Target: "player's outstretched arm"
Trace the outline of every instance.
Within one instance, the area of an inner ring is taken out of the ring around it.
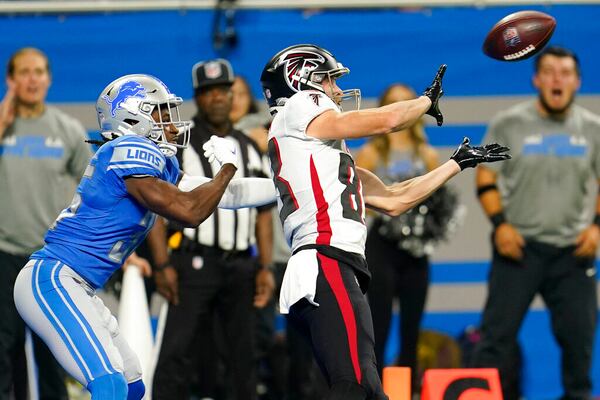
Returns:
[[[397,216],[407,211],[424,200],[451,178],[461,171],[459,166],[452,160],[450,160],[426,174],[406,181],[390,185],[386,185],[375,175],[370,171],[360,168],[356,169],[361,181],[363,188],[364,201],[368,207],[391,216]]]
[[[480,163],[495,162],[509,159],[508,148],[494,143],[482,146],[470,146],[469,139],[465,137],[457,149],[452,155],[450,160],[426,174],[412,179],[386,186],[379,178],[369,171],[359,168],[357,170],[363,186],[363,193],[365,202],[369,207],[392,216],[398,215],[410,209],[424,200],[451,178],[465,168],[473,167]]]
[[[232,179],[228,185],[218,205],[219,208],[230,209],[248,208],[256,207],[275,202],[276,200],[276,193],[274,185],[271,179],[263,178],[249,177],[247,178],[240,178]],[[192,176],[184,174],[178,186],[181,191],[190,191],[205,183],[210,182],[210,178],[198,176]]]
[[[426,113],[436,118],[438,125],[443,125],[443,116],[439,109],[438,102],[443,94],[442,81],[446,68],[444,63],[439,69],[430,86],[424,91],[423,95],[415,99],[396,102],[385,106],[363,110],[344,112],[340,113],[333,110],[324,112],[310,122],[306,131],[309,136],[321,139],[333,139],[356,138],[377,135],[408,128]]]
[[[139,178],[131,177],[125,180],[128,193],[134,197],[142,206],[164,217],[178,222],[189,227],[196,227],[213,213],[222,197],[229,183],[235,174],[236,168],[233,164],[225,164],[212,180],[188,192],[181,191],[176,186],[155,177],[143,177]]]
[[[381,107],[340,113],[333,110],[324,112],[310,122],[306,131],[308,136],[326,140],[334,140],[348,138],[358,138],[382,134],[406,128],[415,123],[431,106],[431,102],[427,96],[421,96],[416,99],[397,102]]]
[[[509,148],[496,143],[492,143],[481,146],[471,146],[469,137],[464,137],[462,142],[452,155],[450,158],[456,162],[460,166],[461,170],[471,167],[472,168],[481,163],[485,163],[496,162],[510,159]]]
[[[219,203],[218,208],[234,209],[260,206],[276,201],[276,194],[274,184],[270,179],[262,178],[240,178],[231,180],[224,194]],[[203,146],[204,156],[208,159],[210,163],[216,163],[221,166],[227,163],[235,163],[237,160],[236,151],[236,147],[231,140],[213,135]],[[184,175],[179,185],[180,189],[185,191],[190,190],[203,183],[203,178]]]

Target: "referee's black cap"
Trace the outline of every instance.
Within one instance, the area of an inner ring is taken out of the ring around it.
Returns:
[[[211,60],[201,61],[195,64],[192,68],[192,73],[193,87],[196,94],[197,94],[207,87],[219,85],[232,85],[235,77],[232,66],[227,60],[220,58]]]

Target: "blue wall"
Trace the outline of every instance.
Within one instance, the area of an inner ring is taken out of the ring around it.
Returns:
[[[341,61],[352,69],[352,74],[343,83],[345,87],[360,87],[366,97],[375,97],[393,80],[405,81],[419,88],[427,86],[440,63],[450,65],[444,82],[447,96],[503,95],[530,93],[531,61],[504,64],[485,57],[480,50],[483,38],[491,26],[505,14],[522,9],[515,7],[482,8],[436,8],[417,11],[377,10],[328,11],[310,14],[299,11],[239,11],[236,16],[236,27],[240,38],[238,47],[227,54],[237,71],[251,79],[256,95],[260,95],[258,80],[262,67],[275,52],[285,46],[301,42],[313,42],[329,48]],[[70,102],[93,101],[103,86],[119,75],[143,71],[159,76],[177,93],[185,98],[191,97],[190,68],[196,61],[216,56],[211,43],[212,11],[156,12],[71,15],[0,16],[0,63],[4,64],[11,53],[22,46],[35,45],[48,52],[53,63],[55,86],[49,97],[50,101]],[[579,53],[583,63],[583,93],[600,93],[600,80],[592,78],[600,66],[597,44],[600,40],[600,6],[554,6],[550,7],[524,7],[546,11],[559,21],[552,42],[569,46]]]

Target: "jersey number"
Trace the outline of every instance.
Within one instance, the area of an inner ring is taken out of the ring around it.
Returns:
[[[345,153],[340,153],[340,161],[338,177],[339,181],[346,186],[341,198],[342,212],[343,217],[360,223],[364,223],[362,216],[363,210],[359,179],[356,173],[354,162],[351,156]],[[288,181],[280,176],[281,166],[281,159],[278,145],[276,139],[271,139],[268,144],[268,152],[274,177],[273,180],[282,201],[282,207],[280,211],[280,218],[282,222],[291,214],[299,208],[296,198]]]
[[[363,223],[363,208],[360,190],[360,182],[357,175],[353,159],[349,154],[344,153],[340,153],[340,161],[338,178],[340,182],[346,186],[344,191],[341,196],[341,201],[343,212],[343,217],[349,219],[362,223]]]
[[[130,255],[135,249],[146,235],[149,229],[153,226],[156,215],[149,210],[138,224],[145,229],[133,234],[127,241],[123,240],[118,241],[114,244],[109,253],[109,259],[119,264],[123,264],[125,257]]]
[[[50,227],[51,230],[55,228],[56,226],[62,219],[72,217],[75,215],[78,209],[81,205],[81,195],[76,192],[69,206],[62,211]]]
[[[280,211],[280,219],[283,223],[288,216],[299,208],[298,203],[289,183],[289,182],[280,176],[281,166],[282,166],[279,148],[277,141],[273,138],[268,143],[268,152],[274,177],[273,180],[282,202],[282,207]]]

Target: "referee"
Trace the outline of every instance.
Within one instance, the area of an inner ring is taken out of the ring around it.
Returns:
[[[255,209],[218,210],[196,229],[186,228],[169,242],[174,252],[168,257],[165,225],[158,222],[148,238],[155,261],[155,277],[158,291],[170,302],[153,383],[153,399],[158,400],[189,399],[189,383],[199,350],[194,344],[199,337],[210,342],[202,344],[201,348],[216,349],[212,332],[213,315],[219,321],[225,347],[226,368],[232,380],[235,400],[251,400],[256,398],[256,385],[254,355],[255,307],[263,308],[270,298],[274,287],[273,276],[268,267],[271,261],[272,233],[271,205]],[[191,70],[198,112],[193,119],[190,146],[181,153],[180,165],[186,174],[211,177],[217,172],[203,155],[202,145],[213,135],[229,138],[236,143],[240,166],[235,177],[269,177],[268,161],[262,155],[255,142],[240,131],[234,129],[229,118],[232,102],[233,69],[224,58],[197,63]],[[209,398],[216,396],[216,387],[209,382],[202,395]],[[254,257],[251,249],[256,244],[259,256]]]

